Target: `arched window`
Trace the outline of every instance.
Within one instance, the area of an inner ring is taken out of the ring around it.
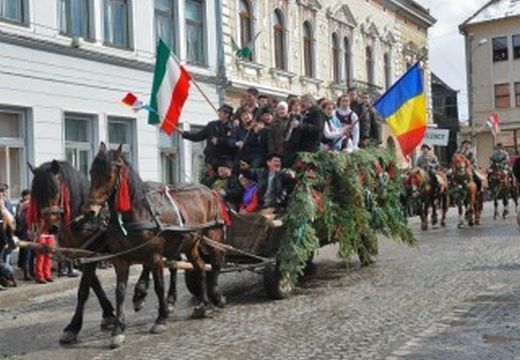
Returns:
[[[389,53],[385,53],[384,56],[384,64],[385,84],[385,89],[388,89],[391,85],[391,60],[390,55]]]
[[[277,69],[286,70],[286,65],[285,56],[286,52],[285,35],[285,27],[283,14],[280,9],[276,9],[274,13],[274,27],[273,29],[274,33],[275,57],[275,66]]]
[[[252,39],[252,19],[253,19],[249,2],[246,0],[240,0],[239,3],[240,30],[240,46],[244,49]],[[252,60],[252,56],[251,56],[249,60]]]
[[[348,38],[349,37],[345,37],[343,43],[344,63],[344,67],[345,83],[348,85],[346,86],[350,85],[351,81],[351,61],[350,46],[350,42]]]
[[[340,47],[338,35],[334,32],[332,35],[332,52],[333,74],[333,80],[336,84],[340,82]]]
[[[303,34],[304,66],[305,76],[310,78],[314,77],[314,60],[313,43],[312,28],[310,23],[307,20],[303,25]]]
[[[373,85],[374,83],[374,66],[373,51],[371,47],[367,45],[366,50],[366,62],[367,82],[368,84]]]

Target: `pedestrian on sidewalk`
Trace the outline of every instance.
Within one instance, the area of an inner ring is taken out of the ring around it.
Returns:
[[[36,251],[35,274],[35,279],[36,283],[43,284],[49,282],[53,282],[52,273],[52,255],[50,252],[40,251]],[[54,247],[56,243],[55,236],[44,232],[40,234],[36,240],[36,244],[45,245],[49,247]]]
[[[16,214],[16,235],[20,240],[31,241],[29,233],[29,226],[27,220],[30,202],[30,190],[22,190],[22,197],[17,207]],[[33,279],[34,275],[34,252],[29,248],[20,248],[18,260],[18,266],[23,270],[23,280],[28,281]]]

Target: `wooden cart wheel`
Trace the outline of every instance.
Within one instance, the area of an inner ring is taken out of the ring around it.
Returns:
[[[288,273],[281,273],[277,264],[275,263],[268,263],[264,268],[263,276],[264,280],[264,287],[267,294],[269,298],[275,300],[284,299],[290,296],[294,288],[294,284]]]
[[[188,290],[194,297],[199,298],[201,293],[201,288],[200,286],[201,282],[201,278],[199,272],[195,271],[190,271],[186,270],[184,274],[185,283]]]

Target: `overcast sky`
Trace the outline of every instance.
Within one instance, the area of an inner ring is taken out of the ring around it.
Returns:
[[[467,100],[465,60],[463,36],[459,33],[458,26],[485,4],[489,0],[416,0],[422,5],[430,9],[431,14],[437,19],[437,23],[430,29],[429,33],[430,65],[433,72],[454,89],[460,91],[458,99],[459,105],[459,119],[463,120],[467,120]]]

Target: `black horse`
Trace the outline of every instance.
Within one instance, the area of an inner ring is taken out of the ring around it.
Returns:
[[[83,229],[74,226],[74,219],[80,217],[82,204],[86,198],[89,185],[84,176],[67,162],[54,160],[45,163],[36,168],[28,164],[34,176],[31,188],[31,199],[37,219],[33,219],[42,229],[57,235],[61,246],[75,248],[81,248],[88,239],[95,239],[84,249],[96,251],[103,241],[103,233],[96,239],[96,231]],[[83,265],[77,296],[77,303],[75,313],[70,323],[66,327],[60,341],[65,344],[75,342],[82,326],[84,307],[89,295],[89,290],[91,287],[98,299],[102,309],[103,315],[101,326],[102,330],[111,330],[114,326],[116,319],[113,306],[107,297],[96,274],[96,263]]]

